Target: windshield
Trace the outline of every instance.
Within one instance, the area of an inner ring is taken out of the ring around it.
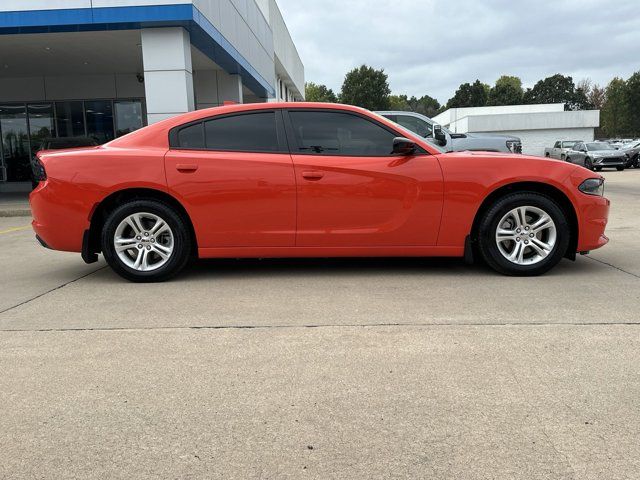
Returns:
[[[562,148],[573,148],[576,143],[579,143],[576,141],[563,141],[561,145]]]
[[[606,143],[602,142],[593,142],[595,143],[590,143],[586,144],[589,151],[610,150],[615,150],[612,146]]]

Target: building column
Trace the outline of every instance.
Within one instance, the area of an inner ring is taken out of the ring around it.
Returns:
[[[236,74],[228,74],[223,71],[217,71],[218,91],[218,98],[221,105],[226,101],[230,101],[238,103],[243,103],[243,92],[241,76]]]
[[[221,103],[218,97],[218,89],[217,70],[198,70],[194,72],[194,85],[195,91],[196,109],[201,109],[215,107],[219,106]]]
[[[148,123],[152,124],[173,116],[195,110],[190,37],[188,32],[179,26],[170,28],[143,29],[141,34],[144,71],[146,102],[148,117]]]

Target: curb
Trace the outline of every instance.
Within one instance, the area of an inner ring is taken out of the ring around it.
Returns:
[[[0,210],[0,218],[21,217],[31,217],[32,214],[30,208],[16,208],[13,209]]]

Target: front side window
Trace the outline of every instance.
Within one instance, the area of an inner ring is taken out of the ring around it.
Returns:
[[[330,155],[361,156],[390,156],[393,148],[393,140],[397,135],[366,119],[353,114],[338,112],[310,111],[291,111],[289,113],[297,144],[297,150],[293,147],[294,153],[303,153]]]
[[[267,112],[253,113],[217,118],[205,122],[205,132],[206,148],[210,150],[260,152],[276,152],[280,151],[277,132],[275,111]]]

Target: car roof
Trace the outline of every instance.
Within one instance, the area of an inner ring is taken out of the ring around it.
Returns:
[[[376,116],[376,120],[395,130],[398,125],[374,112],[356,106],[334,103],[310,102],[271,102],[267,103],[231,104],[193,111],[163,120],[152,125],[133,132],[107,143],[104,147],[113,147],[124,148],[144,145],[149,147],[166,148],[168,141],[168,132],[174,128],[190,123],[216,116],[246,112],[280,109],[292,110],[297,109],[319,109],[351,112],[360,114],[369,117]],[[414,135],[418,144],[434,155],[440,153],[437,148],[418,136]]]

